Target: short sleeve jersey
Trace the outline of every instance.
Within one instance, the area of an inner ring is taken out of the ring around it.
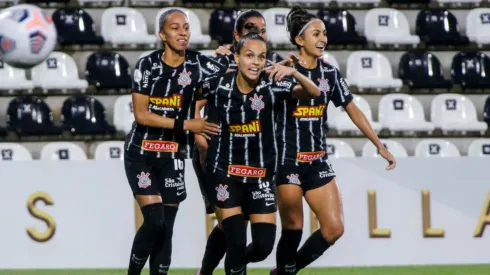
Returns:
[[[221,135],[213,136],[209,143],[207,163],[207,167],[212,169],[212,173],[218,173],[246,183],[267,181],[273,177],[276,169],[277,146],[274,128],[275,122],[275,104],[287,98],[294,86],[293,79],[285,78],[277,83],[269,80],[268,76],[262,75],[258,85],[254,90],[247,94],[242,93],[236,85],[237,72],[230,72],[225,74],[213,77],[203,84],[203,95],[208,101],[208,116],[210,121],[219,124],[221,128]]]
[[[327,134],[327,108],[338,107],[345,107],[353,98],[345,81],[342,77],[338,69],[318,59],[318,66],[314,69],[309,69],[299,66],[295,67],[298,71],[309,78],[321,89],[321,96],[311,99],[303,99],[301,100],[290,98],[278,105],[277,112],[277,116],[278,157],[278,165],[293,165],[310,164],[320,162],[325,162],[327,159],[327,144],[326,140]],[[328,106],[331,100],[335,106]]]
[[[186,50],[186,57],[184,63],[177,67],[170,67],[162,61],[163,50],[157,50],[139,60],[135,68],[132,88],[133,92],[149,96],[148,110],[152,113],[169,118],[187,120],[194,118],[196,95],[205,79],[218,73],[226,71],[225,67],[214,60],[196,52]],[[189,130],[182,135],[176,135],[172,129],[167,129],[140,125],[135,121],[126,139],[126,150],[133,150],[143,155],[150,155],[159,158],[190,158],[194,141],[194,136]]]

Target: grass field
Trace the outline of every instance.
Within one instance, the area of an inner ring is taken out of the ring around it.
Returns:
[[[452,266],[418,266],[396,267],[380,267],[358,268],[312,268],[301,271],[299,275],[490,275],[490,265],[456,265]],[[36,270],[0,270],[0,275],[125,275],[125,270]],[[170,275],[194,275],[197,269],[174,269],[169,272]],[[270,270],[262,269],[250,269],[247,275],[268,275]],[[214,275],[225,275],[223,270],[217,270]],[[149,274],[146,269],[141,275]]]

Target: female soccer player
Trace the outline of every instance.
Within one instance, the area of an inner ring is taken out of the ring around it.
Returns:
[[[326,148],[327,131],[326,126],[328,104],[331,100],[336,107],[342,106],[356,125],[377,147],[381,156],[389,162],[388,170],[395,168],[395,160],[391,153],[384,147],[364,115],[352,101],[353,97],[338,69],[320,60],[327,43],[327,38],[324,23],[314,15],[295,5],[287,16],[287,25],[291,42],[298,47],[300,58],[305,62],[304,66],[296,65],[295,69],[315,82],[322,92],[321,96],[307,100],[291,98],[283,102],[278,109],[277,137],[278,141],[278,164],[277,187],[278,203],[282,226],[282,233],[277,249],[277,270],[273,269],[272,274],[295,274],[319,257],[342,236],[344,229],[341,199],[335,178],[335,174],[327,157]],[[303,222],[302,199],[303,195],[319,221],[321,228],[310,236],[301,249],[297,251],[302,236]]]
[[[186,197],[184,178],[184,159],[190,157],[190,149],[194,142],[193,133],[211,135],[221,132],[218,126],[203,119],[192,119],[194,114],[196,94],[200,89],[204,79],[227,69],[217,62],[198,53],[186,50],[190,36],[188,17],[179,10],[171,8],[160,17],[160,37],[164,44],[164,50],[158,50],[139,60],[134,72],[132,99],[135,117],[135,122],[125,141],[125,170],[131,188],[143,214],[144,220],[134,239],[129,266],[128,275],[139,274],[150,255],[150,274],[166,274],[169,268],[171,257],[171,241],[174,222],[179,205]],[[208,63],[214,66],[203,66]]]
[[[275,219],[276,215],[275,186],[273,179],[276,169],[276,141],[274,128],[275,118],[275,105],[287,97],[302,98],[310,98],[320,95],[320,90],[312,81],[292,68],[274,64],[267,69],[268,76],[263,72],[266,62],[267,49],[265,40],[254,30],[241,37],[236,46],[235,59],[237,71],[213,77],[203,84],[203,96],[208,102],[208,115],[210,120],[219,124],[222,131],[219,136],[214,136],[210,139],[206,167],[206,186],[207,196],[213,206],[225,233],[226,247],[225,270],[226,274],[246,274],[246,263],[263,261],[272,252],[276,231]],[[246,249],[246,229],[243,212],[248,213],[251,222],[252,244]],[[295,85],[294,81],[300,83]]]

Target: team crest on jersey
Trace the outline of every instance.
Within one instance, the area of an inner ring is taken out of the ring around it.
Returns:
[[[319,83],[319,87],[321,91],[327,93],[325,92],[329,92],[330,88],[329,83],[328,84],[329,80],[330,79],[319,79],[321,78],[318,79]]]
[[[299,179],[299,174],[291,174],[287,176],[288,182],[292,184],[295,184],[300,185],[301,183]]]
[[[178,83],[180,85],[184,87],[185,87],[191,84],[191,77],[190,79],[191,72],[188,72],[184,71],[179,74]]]
[[[151,179],[149,178],[150,174],[150,173],[141,172],[137,177],[139,179],[138,184],[139,187],[142,188],[146,188],[150,186],[151,184]]]
[[[263,96],[257,96],[255,93],[254,97],[250,97],[249,100],[252,102],[251,107],[252,109],[258,111],[264,108],[264,102],[262,100]]]
[[[219,186],[214,189],[217,191],[217,197],[218,201],[224,201],[228,199],[229,197],[229,192],[227,191],[228,185],[224,185],[220,184]]]

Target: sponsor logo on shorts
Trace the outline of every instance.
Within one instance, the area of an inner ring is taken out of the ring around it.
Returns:
[[[178,177],[174,178],[165,178],[165,188],[175,188],[180,191],[185,189],[185,185],[184,176],[181,172],[180,174],[179,172]],[[178,194],[179,196],[179,193]]]
[[[318,151],[316,152],[298,152],[297,155],[296,161],[301,162],[312,162],[316,160],[321,159],[324,155],[325,157],[325,151]]]
[[[270,184],[269,180],[258,184],[260,190],[254,191],[252,193],[252,199],[254,200],[258,200],[263,199],[265,202],[266,206],[274,205],[275,203],[275,194],[270,192],[273,190],[270,188]]]
[[[319,173],[319,177],[321,178],[325,178],[335,176],[335,173],[332,171],[320,171]]]
[[[150,100],[151,107],[153,110],[168,111],[173,111],[175,107],[176,108],[181,108],[182,106],[182,96],[179,94],[174,94],[174,95],[166,97],[162,97],[150,96],[149,102]]]
[[[254,120],[250,122],[243,124],[237,124],[229,125],[229,132],[234,134],[233,135],[236,137],[251,137],[255,136],[256,133],[260,133],[261,131],[261,127],[260,120]]]
[[[255,177],[260,178],[265,177],[266,173],[266,168],[259,168],[242,165],[229,165],[228,168],[228,174],[236,176],[245,177]]]
[[[139,179],[138,184],[139,187],[144,189],[150,186],[151,186],[151,181],[150,177],[149,179],[150,173],[141,172],[137,177]]]
[[[224,185],[220,184],[219,186],[214,189],[217,191],[217,200],[220,201],[224,201],[228,199],[229,197],[229,193],[227,189],[228,187],[228,185]]]
[[[162,152],[167,152],[169,153],[178,151],[178,143],[176,142],[165,141],[153,140],[143,140],[142,143],[142,148],[147,151]]]
[[[320,117],[324,116],[326,105],[324,104],[319,104],[321,105],[311,106],[307,106],[301,105],[297,106],[295,110],[293,112],[293,116],[299,118],[301,122],[302,121],[312,121],[319,120]]]
[[[301,185],[300,179],[299,178],[299,174],[295,174],[293,173],[287,176],[288,182],[289,183],[299,185]]]

